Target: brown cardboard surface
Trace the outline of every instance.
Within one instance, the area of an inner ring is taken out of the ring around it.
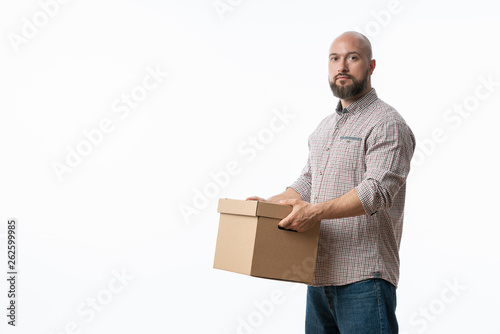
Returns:
[[[272,218],[279,218],[280,220],[286,217],[292,211],[292,207],[288,205],[283,205],[271,203],[263,202],[256,202],[258,203],[257,210],[257,216],[267,217]]]
[[[259,218],[256,234],[256,238],[253,257],[252,276],[267,277],[284,280],[300,281],[306,283],[312,283],[313,279],[320,224],[318,224],[308,231],[301,233],[279,229],[278,228],[279,219]]]
[[[214,261],[214,267],[225,270],[229,270],[243,274],[250,275],[251,271],[257,224],[257,218],[253,217],[238,215],[233,215],[221,214],[217,239],[216,250],[216,255]]]
[[[217,212],[223,213],[239,215],[256,216],[257,210],[257,206],[259,202],[255,201],[234,200],[230,199],[219,199]]]
[[[237,200],[229,199],[219,199],[218,212],[223,213],[242,215],[255,216],[259,216],[282,219],[286,217],[292,210],[292,206],[283,205],[272,203],[256,201]]]
[[[220,214],[219,229],[213,268],[221,269],[253,276],[306,283],[311,284],[313,279],[320,225],[320,223],[308,231],[301,233],[278,229],[278,222],[292,211],[292,207],[283,205],[263,202],[225,199],[220,199],[218,207]]]

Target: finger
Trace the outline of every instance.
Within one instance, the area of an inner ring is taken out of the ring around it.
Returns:
[[[292,206],[296,204],[296,200],[294,199],[283,199],[285,200],[280,200],[280,204],[287,205],[292,205]]]
[[[286,228],[288,224],[288,221],[285,219],[282,220],[278,223],[279,227],[284,228]]]
[[[290,228],[288,227],[292,224],[293,218],[292,220],[291,214],[289,215],[280,221],[278,225],[283,228]]]
[[[262,201],[267,201],[266,199],[256,196],[250,196],[252,197],[247,197],[246,200]]]

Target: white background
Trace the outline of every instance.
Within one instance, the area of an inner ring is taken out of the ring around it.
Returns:
[[[303,333],[306,286],[265,280],[212,269],[218,221],[216,206],[218,197],[244,198],[250,195],[272,196],[294,181],[307,159],[307,137],[336,104],[327,83],[327,54],[331,41],[343,31],[356,29],[371,38],[377,65],[371,81],[381,99],[394,106],[411,126],[419,142],[408,184],[404,234],[401,247],[401,278],[398,290],[398,314],[401,333],[500,333],[498,276],[500,272],[497,205],[498,193],[497,141],[500,95],[499,2],[479,0],[465,4],[455,1],[264,1],[226,0],[168,1],[140,0],[33,1],[0,1],[0,180],[1,262],[6,263],[6,225],[10,216],[18,219],[18,315],[16,328],[6,325],[7,281],[0,280],[1,333]],[[148,72],[147,68],[169,74],[123,119],[112,107],[124,95],[138,90]],[[81,145],[89,153],[59,180],[53,163],[65,164],[69,150]],[[85,146],[85,132],[96,129],[105,118],[112,122],[113,130],[95,138],[97,145]],[[215,188],[209,173],[221,173],[231,161],[238,163],[239,171]],[[271,138],[266,129],[278,110],[293,115]],[[265,141],[253,157],[237,149],[251,147],[248,138],[260,135]],[[194,194],[208,190],[205,202]],[[126,278],[122,283],[114,278],[120,271]],[[194,210],[183,216],[180,208]],[[36,30],[25,28],[29,20]],[[268,301],[278,295],[271,308]],[[269,305],[263,312],[257,305]]]

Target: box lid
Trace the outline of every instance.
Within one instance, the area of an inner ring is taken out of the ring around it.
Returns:
[[[288,205],[284,205],[266,202],[248,200],[220,199],[219,200],[217,212],[222,213],[239,215],[254,216],[258,216],[281,219],[285,218],[292,210],[292,206]]]

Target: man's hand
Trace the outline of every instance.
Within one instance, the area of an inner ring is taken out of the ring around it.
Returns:
[[[247,197],[246,200],[251,200],[258,201],[267,202],[267,200],[263,198],[256,196],[250,196],[252,197]]]
[[[298,232],[304,232],[308,230],[321,221],[319,217],[320,213],[317,206],[308,202],[296,199],[287,199],[285,200],[281,200],[279,204],[290,205],[293,207],[292,211],[287,217],[280,221],[279,226],[283,228],[288,229],[294,230]]]
[[[262,198],[258,196],[251,196],[246,198],[246,200],[253,200],[267,202],[279,204],[280,200],[289,199],[299,199],[301,198],[299,194],[292,188],[288,187],[283,193],[275,195],[267,199]]]

